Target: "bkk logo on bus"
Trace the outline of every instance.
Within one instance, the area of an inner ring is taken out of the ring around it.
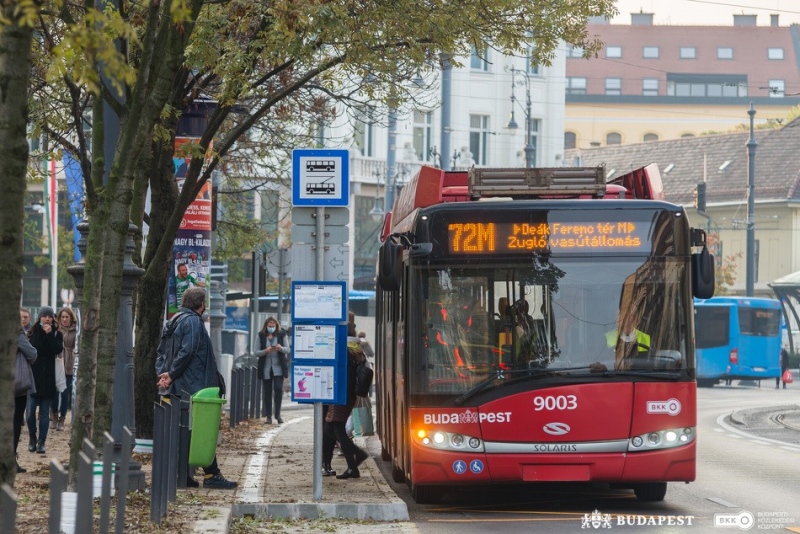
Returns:
[[[647,413],[652,414],[668,414],[672,416],[678,415],[681,411],[681,404],[679,400],[674,398],[672,398],[665,401],[648,401],[646,409]]]
[[[511,416],[511,412],[494,412],[480,413],[469,410],[462,413],[447,413],[423,414],[423,420],[424,424],[457,424],[492,423],[506,423],[510,422]]]

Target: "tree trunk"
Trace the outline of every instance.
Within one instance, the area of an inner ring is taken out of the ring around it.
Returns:
[[[142,165],[150,177],[151,193],[150,229],[144,259],[145,273],[138,288],[134,357],[136,363],[135,374],[137,437],[148,439],[152,438],[154,421],[153,404],[158,400],[155,369],[155,353],[160,340],[166,301],[167,281],[170,274],[171,256],[171,247],[159,253],[159,246],[162,240],[168,238],[164,235],[169,216],[177,203],[178,191],[174,178],[174,164],[172,159],[174,142],[171,138],[167,143],[154,143],[152,165]]]
[[[17,342],[20,329],[20,319],[16,303],[21,301],[21,283],[23,268],[23,228],[28,146],[26,131],[28,120],[28,107],[27,98],[31,68],[32,28],[18,25],[17,2],[7,2],[3,8],[3,17],[11,23],[0,24],[0,168],[2,172],[3,193],[0,197],[0,254],[3,264],[0,274],[0,302],[6,303],[0,309],[0,415],[0,436],[9,436],[0,441],[0,481],[13,487],[16,471],[14,452],[12,416],[14,409],[14,376]]]

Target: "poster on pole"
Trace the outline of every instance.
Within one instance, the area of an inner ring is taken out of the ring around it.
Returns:
[[[311,321],[324,320],[333,323],[345,321],[347,317],[347,299],[346,282],[341,281],[315,281],[303,282],[292,282],[292,324],[305,320]]]
[[[206,288],[210,276],[211,236],[212,215],[211,182],[206,182],[194,200],[185,211],[173,245],[173,258],[168,285],[168,319],[173,316],[181,305],[182,296],[186,289],[193,287]],[[176,181],[181,191],[191,157],[173,157]],[[175,140],[176,155],[181,145],[200,140],[195,138],[182,137]]]

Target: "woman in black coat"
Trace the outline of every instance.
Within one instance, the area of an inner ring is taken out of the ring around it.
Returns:
[[[33,373],[36,392],[31,394],[28,403],[28,414],[27,423],[29,434],[29,451],[41,454],[46,454],[45,443],[50,423],[50,406],[53,398],[57,392],[55,371],[56,359],[63,350],[63,337],[55,323],[55,313],[52,307],[45,306],[40,309],[36,322],[29,332],[29,339],[31,343],[37,350],[37,359],[31,366]],[[38,441],[37,438],[36,413],[39,408]]]

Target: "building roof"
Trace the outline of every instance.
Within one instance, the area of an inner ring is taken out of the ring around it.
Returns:
[[[697,83],[746,85],[746,94],[739,93],[736,98],[754,98],[764,105],[779,105],[781,98],[774,98],[776,91],[769,81],[783,80],[785,97],[792,97],[800,93],[800,29],[799,25],[785,26],[672,26],[644,24],[624,25],[614,24],[589,24],[587,30],[589,35],[597,36],[607,46],[595,58],[587,59],[572,57],[567,59],[566,74],[568,78],[587,78],[585,96],[568,93],[567,100],[576,102],[592,100],[592,96],[606,96],[606,78],[621,78],[621,94],[609,97],[624,100],[633,96],[638,99],[657,98],[708,99],[712,95],[692,96],[667,95],[667,79]],[[658,79],[658,96],[643,96],[643,82],[645,78]],[[657,57],[644,58],[644,47],[658,48]],[[731,58],[718,58],[718,48],[731,49]],[[620,57],[607,57],[608,47],[621,50]]]
[[[592,166],[606,165],[607,181],[650,163],[657,163],[661,172],[667,201],[678,204],[692,205],[695,186],[706,177],[706,198],[708,204],[746,201],[748,178],[748,132],[736,133],[584,149],[565,150],[564,162],[570,165]],[[800,201],[800,117],[778,130],[755,130],[754,137],[757,143],[755,154],[755,202],[775,202]]]

